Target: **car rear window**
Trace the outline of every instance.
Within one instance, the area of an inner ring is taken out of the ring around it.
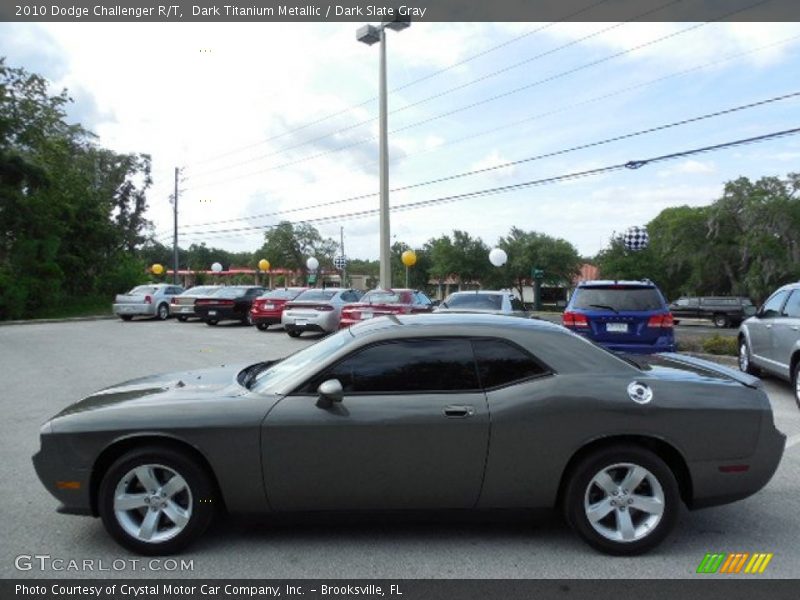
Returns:
[[[460,295],[454,295],[445,300],[444,304],[446,308],[470,308],[496,310],[502,309],[502,295],[498,294],[462,294]]]
[[[294,300],[301,301],[310,301],[314,302],[319,301],[329,301],[339,292],[335,290],[332,291],[328,290],[309,290],[302,293]]]
[[[301,293],[300,291],[292,289],[278,289],[266,293],[261,296],[261,298],[268,299],[280,299],[289,300],[293,299]]]
[[[214,286],[196,286],[188,290],[184,291],[181,295],[193,296],[206,295],[210,294],[221,288]]]
[[[129,295],[140,294],[153,294],[157,292],[157,287],[145,285],[141,285],[134,288],[128,293]]]
[[[615,285],[616,286],[603,286],[581,287],[574,292],[571,308],[589,310],[636,311],[652,311],[664,308],[664,303],[656,288],[652,287]]]
[[[230,299],[237,298],[246,294],[249,288],[235,287],[227,287],[220,289],[217,293],[213,294],[213,297],[218,298],[223,298]]]
[[[406,293],[402,294],[400,293],[381,291],[372,291],[365,294],[360,301],[364,303],[388,304],[411,303],[410,294]]]

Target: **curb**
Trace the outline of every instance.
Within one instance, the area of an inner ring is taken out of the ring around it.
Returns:
[[[0,326],[19,325],[50,324],[53,323],[63,323],[87,321],[109,320],[117,318],[115,315],[96,315],[94,316],[77,317],[67,318],[35,319],[26,320],[0,321]]]

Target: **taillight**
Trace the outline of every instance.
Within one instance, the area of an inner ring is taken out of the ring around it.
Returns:
[[[568,311],[563,313],[562,318],[562,324],[567,327],[582,328],[589,328],[588,318],[583,313],[570,312]]]
[[[152,302],[152,298],[150,295],[146,295],[144,299],[144,302],[148,304],[151,304]]]
[[[648,328],[674,328],[674,321],[672,313],[665,313],[667,314],[652,315],[648,321]]]

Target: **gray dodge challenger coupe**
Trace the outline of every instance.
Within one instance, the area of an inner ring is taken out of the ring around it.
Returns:
[[[693,509],[732,502],[755,493],[768,482],[780,462],[786,437],[775,428],[769,401],[757,378],[691,357],[668,353],[648,358],[647,363],[629,362],[554,324],[500,316],[438,314],[383,317],[343,330],[282,360],[146,377],[102,390],[66,408],[41,427],[41,450],[32,458],[43,485],[61,502],[60,512],[100,516],[110,535],[127,548],[146,555],[175,553],[200,535],[217,512],[242,513],[297,511],[559,507],[577,533],[594,548],[612,554],[639,554],[661,543],[675,523],[682,503]]]

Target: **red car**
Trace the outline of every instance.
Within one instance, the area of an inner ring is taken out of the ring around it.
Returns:
[[[292,287],[288,288],[278,289],[266,293],[255,300],[250,311],[251,322],[256,325],[259,330],[266,331],[270,325],[281,323],[281,315],[285,307],[286,303],[296,298],[299,294],[308,289],[307,287]]]
[[[341,318],[339,328],[345,328],[364,320],[385,315],[400,314],[425,313],[432,312],[433,305],[430,299],[420,291],[408,289],[378,289],[367,292],[357,303],[348,304],[342,308]]]

